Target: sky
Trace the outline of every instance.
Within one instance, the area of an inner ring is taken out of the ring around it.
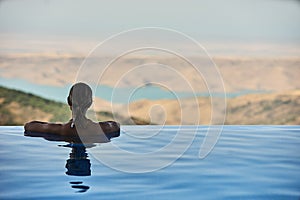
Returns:
[[[42,38],[47,37],[71,37],[83,39],[103,39],[113,34],[126,30],[139,27],[161,27],[173,29],[183,32],[198,40],[217,40],[224,41],[228,40],[241,41],[270,41],[281,42],[300,43],[300,1],[296,0],[191,0],[184,1],[174,0],[153,0],[149,1],[137,0],[128,0],[124,1],[110,0],[105,1],[89,0],[85,1],[61,0],[0,0],[0,35],[19,35]]]

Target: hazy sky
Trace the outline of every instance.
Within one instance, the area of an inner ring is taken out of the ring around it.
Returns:
[[[105,1],[89,0],[85,1],[63,0],[2,0],[0,3],[0,34],[4,35],[8,35],[12,34],[42,37],[47,36],[63,37],[63,36],[79,38],[91,38],[102,39],[119,32],[125,30],[138,27],[150,26],[170,28],[183,32],[197,39],[227,40],[264,41],[268,41],[300,43],[300,1],[296,0],[186,0],[150,0],[146,1],[140,0],[109,0]]]

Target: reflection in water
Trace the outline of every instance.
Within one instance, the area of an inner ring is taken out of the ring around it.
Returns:
[[[60,146],[72,148],[71,152],[65,166],[67,170],[66,173],[67,175],[76,176],[90,176],[91,174],[91,164],[89,158],[88,160],[88,155],[86,152],[86,148],[84,144],[80,144],[72,143],[66,145],[62,145]],[[82,181],[71,181],[70,183],[72,188],[77,189],[78,189],[77,193],[78,192],[82,193],[87,191],[90,187],[85,185],[84,186]],[[89,146],[89,147],[93,147],[94,145],[93,146]]]
[[[95,140],[95,142],[90,144],[83,144],[80,139],[81,138],[67,138],[60,135],[49,134],[47,133],[25,132],[24,134],[25,136],[34,137],[41,137],[47,140],[52,141],[62,141],[69,142],[69,144],[63,145],[59,145],[60,147],[64,147],[71,148],[71,153],[70,151],[69,157],[66,161],[66,165],[65,166],[67,170],[65,173],[70,176],[91,176],[91,163],[89,159],[88,158],[88,153],[86,152],[86,148],[91,148],[97,145],[93,144],[96,143],[103,143],[108,141],[106,140],[102,142],[100,141],[102,140]],[[85,192],[91,187],[84,185],[83,186],[83,181],[71,181],[70,183],[72,188],[76,189],[79,193]]]
[[[72,185],[72,188],[78,189],[80,190],[76,191],[82,193],[87,191],[90,187],[89,186],[81,185]],[[71,182],[70,182],[71,184],[73,183]]]
[[[82,144],[71,144],[73,143],[67,145],[63,145],[64,147],[68,147],[72,148],[70,155],[69,153],[69,158],[67,161],[66,166],[67,170],[66,174],[68,175],[79,176],[90,176],[91,174],[91,169],[90,171],[91,164],[89,158],[88,160],[88,155],[86,152],[86,147]]]

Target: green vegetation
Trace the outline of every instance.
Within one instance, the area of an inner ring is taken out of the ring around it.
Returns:
[[[1,118],[0,123],[3,124],[19,124],[20,122],[15,121],[13,113],[15,113],[11,111],[12,104],[15,103],[21,110],[26,109],[31,111],[35,111],[39,110],[43,113],[53,116],[48,120],[53,121],[67,121],[70,117],[70,112],[68,106],[65,104],[58,102],[42,98],[32,94],[12,89],[5,88],[0,86],[0,100],[1,98],[0,110],[1,116],[6,119]],[[22,114],[27,115],[31,113],[24,113]]]
[[[68,107],[64,104],[50,100],[39,97],[34,95],[30,93],[27,93],[20,91],[12,89],[8,89],[0,86],[0,98],[4,98],[4,102],[1,103],[4,105],[8,104],[12,102],[16,102],[20,104],[22,106],[31,106],[31,107],[40,109],[46,112],[52,112],[54,107],[56,109],[66,108]]]

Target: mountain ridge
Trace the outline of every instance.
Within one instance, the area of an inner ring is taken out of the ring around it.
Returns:
[[[112,109],[111,104],[100,99],[95,98],[94,108],[96,112],[89,112],[88,116],[95,120],[101,121],[114,120],[119,122],[123,125],[133,125],[162,124],[169,125],[210,124],[212,112],[209,97],[197,97],[197,105],[192,103],[193,99],[167,100],[141,100],[125,105],[117,105]],[[290,91],[266,94],[250,94],[228,99],[227,100],[226,118],[224,123],[229,125],[244,124],[263,124],[300,125],[300,89]],[[0,125],[22,125],[27,122],[33,120],[60,122],[65,122],[70,119],[71,113],[68,106],[62,103],[53,101],[20,91],[3,87],[0,86]],[[199,109],[201,114],[199,123],[194,122],[195,115],[193,115],[195,109]],[[189,114],[184,116],[184,121],[182,117],[183,108],[185,112]],[[112,114],[111,110],[115,111]]]

